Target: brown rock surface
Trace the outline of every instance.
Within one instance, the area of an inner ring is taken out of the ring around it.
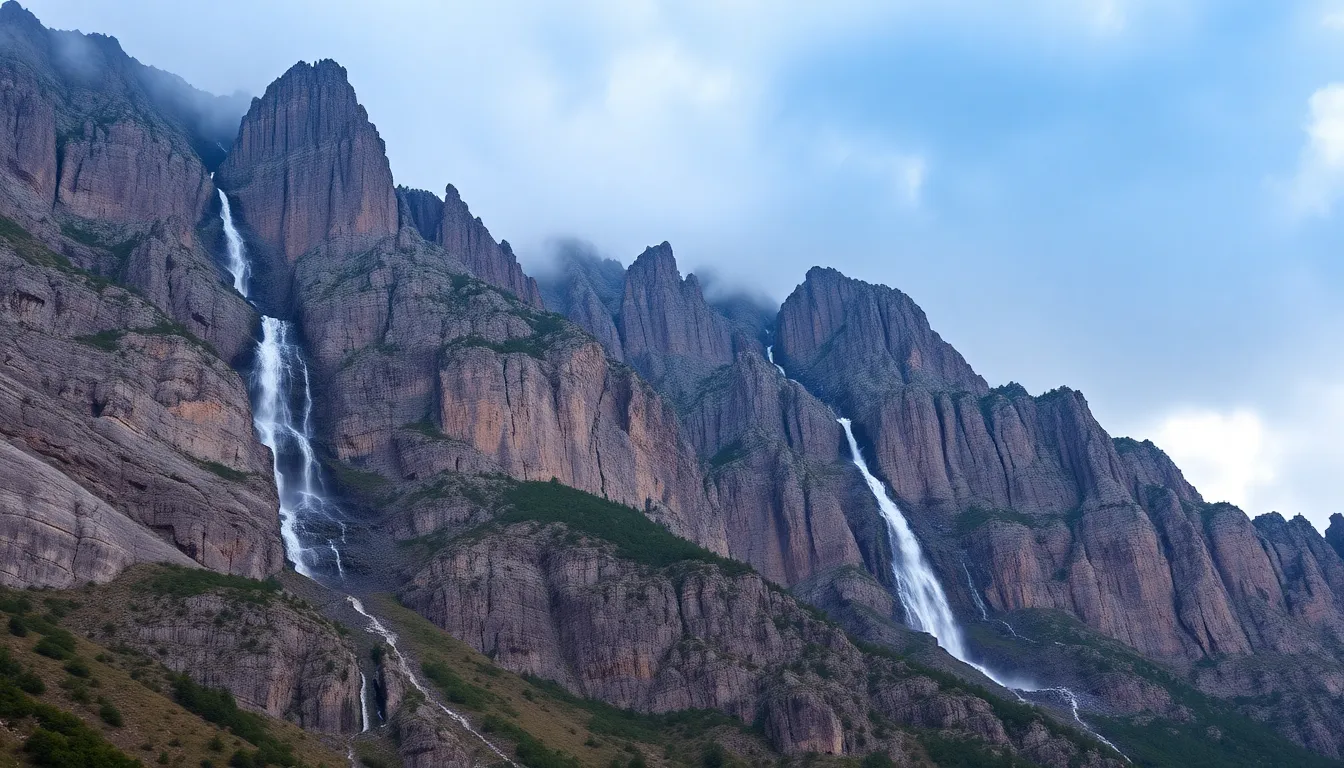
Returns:
[[[273,573],[284,565],[277,534],[276,501],[268,455],[254,440],[246,390],[240,378],[200,342],[185,335],[160,312],[136,296],[71,269],[40,266],[20,258],[13,249],[16,241],[25,254],[58,263],[56,256],[28,238],[0,242],[0,433],[11,445],[64,475],[67,498],[75,484],[142,528],[134,531],[118,526],[130,539],[107,542],[143,558],[162,554],[143,541],[150,531],[201,564],[217,570],[257,577]],[[110,554],[108,561],[79,566],[96,580],[105,580],[127,563],[126,556]],[[40,569],[12,578],[67,581],[73,576],[49,576]],[[53,562],[71,562],[77,550],[65,549]],[[42,512],[42,507],[28,507],[25,516]],[[32,479],[3,475],[15,482]]]
[[[444,471],[503,472],[522,479],[558,480],[646,510],[681,534],[717,551],[726,551],[725,536],[715,502],[705,492],[701,465],[669,406],[629,368],[608,362],[600,347],[557,316],[537,312],[508,293],[469,277],[436,245],[401,238],[344,260],[320,248],[295,264],[299,310],[313,364],[324,439],[338,460],[402,479],[427,478]]]
[[[697,277],[689,274],[683,281],[669,243],[664,242],[647,249],[637,258],[626,273],[624,294],[617,322],[625,359],[652,383],[679,404],[693,394],[696,384],[716,369],[733,361],[735,348],[746,349],[752,346],[748,339],[735,339],[731,324],[705,302]]]
[[[846,564],[862,565],[864,560],[846,517],[877,514],[872,497],[839,449],[844,438],[831,410],[807,393],[802,386],[783,377],[759,355],[747,353],[709,379],[683,413],[683,427],[702,456],[711,457],[709,479],[715,486],[727,529],[729,555],[753,565],[764,577],[789,586],[818,572]]]
[[[543,309],[543,302],[536,281],[524,274],[507,241],[496,242],[479,217],[473,217],[455,187],[447,185],[443,201],[428,191],[398,187],[397,194],[403,213],[403,226],[411,226],[427,241],[441,245],[450,256],[461,262],[475,276],[487,283],[511,293],[527,304],[537,309]]]
[[[217,130],[205,124],[228,119],[229,103],[196,91],[179,79],[144,66],[125,54],[113,37],[48,30],[14,2],[0,7],[0,126],[0,214],[15,220],[80,266],[132,286],[230,359],[247,347],[255,315],[225,284],[194,229],[213,203],[214,189],[195,147],[215,147]]]
[[[355,733],[361,731],[360,678],[354,647],[333,625],[302,600],[259,583],[185,589],[166,583],[178,579],[173,572],[134,573],[94,594],[94,600],[73,618],[104,643],[132,647],[176,672],[187,672],[196,683],[229,690],[242,706],[293,722],[306,729],[330,733]]]
[[[748,722],[760,718],[771,744],[782,752],[861,753],[885,747],[877,731],[860,746],[855,724],[887,722],[920,728],[952,729],[1013,751],[1041,738],[1049,748],[1035,747],[1032,756],[1047,765],[1066,765],[1081,754],[1067,741],[1050,733],[1008,732],[987,701],[946,688],[903,663],[861,653],[836,627],[814,620],[790,598],[753,573],[730,575],[711,565],[686,563],[656,570],[612,557],[600,543],[576,540],[561,528],[524,523],[481,536],[469,536],[449,546],[412,580],[401,597],[405,603],[510,670],[554,679],[574,692],[647,713],[696,707],[720,709]]]
[[[268,257],[290,263],[323,243],[337,243],[348,250],[398,232],[398,208],[384,144],[348,82],[344,68],[329,59],[312,64],[300,62],[271,84],[261,98],[254,100],[241,125],[234,146],[217,173],[215,181],[237,201],[237,216],[248,225],[252,242],[262,246],[255,257]]]

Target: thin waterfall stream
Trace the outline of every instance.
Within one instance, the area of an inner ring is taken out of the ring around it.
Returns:
[[[838,420],[845,434],[853,463],[864,479],[887,525],[891,546],[891,567],[897,593],[911,628],[932,635],[940,646],[955,658],[974,668],[1024,701],[1022,693],[1049,693],[1060,697],[1068,706],[1075,722],[1085,731],[1128,760],[1115,745],[1097,732],[1080,717],[1078,696],[1064,686],[1043,687],[1008,677],[972,659],[957,621],[939,579],[925,557],[921,545],[902,512],[889,493],[884,483],[870,471],[854,433],[851,420],[841,416]],[[971,578],[969,569],[963,564],[972,593],[983,618],[988,620],[988,613]],[[772,345],[766,347],[766,358],[787,379],[784,369],[774,361]],[[1018,635],[1007,622],[1003,622],[1014,636]]]
[[[287,556],[298,573],[318,582],[321,574],[335,574],[338,582],[345,583],[346,575],[340,548],[346,542],[347,522],[339,507],[331,500],[323,484],[321,467],[313,443],[311,383],[300,340],[289,322],[263,314],[262,333],[250,382],[255,429],[261,442],[272,451],[275,484],[279,498],[281,536]],[[402,675],[427,699],[509,765],[516,764],[474,728],[465,717],[438,702],[417,677],[397,645],[397,636],[364,608],[361,601],[346,592],[351,607],[368,621],[367,630],[387,643]],[[251,273],[245,242],[236,226],[226,192],[219,190],[222,224],[228,252],[227,265],[235,290],[252,304],[248,286]],[[360,671],[362,732],[373,725],[367,678]]]

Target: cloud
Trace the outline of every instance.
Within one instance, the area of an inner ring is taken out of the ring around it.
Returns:
[[[923,154],[898,149],[882,142],[851,140],[832,134],[821,140],[818,145],[817,157],[823,169],[832,173],[847,174],[859,182],[873,184],[886,195],[891,202],[908,207],[917,207],[921,204],[928,175],[928,161]]]
[[[1304,215],[1327,216],[1332,212],[1336,199],[1344,188],[1344,83],[1335,82],[1313,92],[1308,103],[1308,119],[1304,128],[1308,140],[1302,151],[1297,174],[1291,186],[1292,202],[1295,211]]]
[[[1187,479],[1198,488],[1207,500],[1231,502],[1254,514],[1256,510],[1257,494],[1278,479],[1280,448],[1274,435],[1258,412],[1245,408],[1224,412],[1208,409],[1188,409],[1171,414],[1162,420],[1153,433],[1155,442],[1181,467]]]

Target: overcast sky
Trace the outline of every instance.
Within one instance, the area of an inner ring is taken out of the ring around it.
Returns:
[[[556,237],[579,237],[626,264],[648,244],[670,240],[684,271],[707,269],[779,301],[818,263],[905,290],[992,385],[1017,380],[1036,393],[1064,383],[1082,390],[1110,432],[1152,438],[1174,456],[1207,498],[1232,500],[1251,513],[1304,514],[1319,526],[1344,506],[1344,355],[1344,0],[834,0],[824,3],[723,0],[478,3],[474,8],[442,2],[27,0],[47,25],[113,34],[130,54],[211,91],[257,93],[298,59],[340,61],[385,140],[397,182],[438,191],[452,182],[497,237],[512,241],[526,266],[538,266]]]

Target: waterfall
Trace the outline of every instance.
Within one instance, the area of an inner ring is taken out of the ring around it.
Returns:
[[[936,575],[926,561],[919,543],[904,516],[887,492],[884,484],[871,473],[861,452],[848,418],[840,418],[851,452],[854,465],[859,469],[875,499],[887,524],[892,546],[892,570],[898,594],[912,628],[931,634],[946,651],[961,661],[977,666],[971,662],[959,627]]]
[[[331,566],[341,583],[346,579],[340,548],[345,542],[346,526],[339,508],[330,500],[323,486],[321,467],[312,443],[312,398],[309,372],[291,324],[263,314],[261,340],[250,382],[255,429],[261,442],[272,451],[275,483],[278,491],[281,534],[286,554],[297,572],[316,581],[318,572],[331,573]],[[368,611],[356,597],[345,594],[352,607],[369,621],[367,629],[387,642],[402,674],[416,689],[465,730],[484,742],[505,764],[516,765],[458,713],[437,702],[414,673],[397,646],[397,636]],[[250,269],[244,242],[235,225],[227,196],[220,190],[222,224],[228,248],[228,267],[235,289],[248,301],[248,280]],[[361,670],[360,705],[363,731],[370,730],[372,719],[367,680]]]
[[[1076,723],[1087,732],[1128,760],[1126,756],[1111,742],[1091,728],[1080,716],[1078,698],[1070,689],[1061,686],[1041,688],[1030,682],[1008,678],[971,659],[963,637],[939,580],[925,558],[918,540],[883,483],[871,473],[854,435],[850,418],[839,418],[847,439],[853,463],[861,473],[874,497],[887,524],[892,546],[892,570],[899,598],[912,628],[930,633],[942,648],[955,658],[973,667],[992,680],[1013,692],[1019,700],[1025,701],[1021,693],[1049,693],[1061,697],[1068,706]],[[975,587],[968,568],[963,561],[963,567],[982,618],[988,620],[988,613]],[[1004,622],[1014,636],[1019,637],[1011,626]]]
[[[275,483],[279,494],[281,534],[287,555],[297,572],[312,579],[320,567],[333,567],[339,577],[345,574],[337,543],[344,539],[345,526],[339,509],[329,501],[323,487],[321,469],[312,442],[312,399],[309,372],[291,324],[265,314],[262,318],[262,336],[250,382],[253,399],[254,427],[262,443],[271,450]],[[222,224],[228,249],[228,267],[235,289],[247,299],[250,268],[243,238],[236,228],[227,195],[220,190]]]
[[[787,375],[784,369],[779,364],[775,363],[773,356],[773,345],[768,345],[766,348],[766,355],[767,359],[777,370],[781,375],[787,378]]]
[[[368,631],[380,636],[389,648],[390,654],[403,674],[426,700],[432,702],[444,713],[465,730],[481,741],[501,759],[510,765],[518,765],[482,734],[473,728],[468,720],[461,714],[441,704],[434,698],[411,670],[406,658],[400,651],[398,645],[398,636],[377,618],[369,613],[358,598],[347,595],[347,599],[354,610],[368,620]]]
[[[221,203],[221,216],[227,245],[228,259],[227,267],[233,278],[233,287],[238,293],[246,298],[248,294],[247,286],[250,270],[245,254],[245,248],[243,240],[233,223],[230,203],[225,193],[220,189],[218,193]]]

